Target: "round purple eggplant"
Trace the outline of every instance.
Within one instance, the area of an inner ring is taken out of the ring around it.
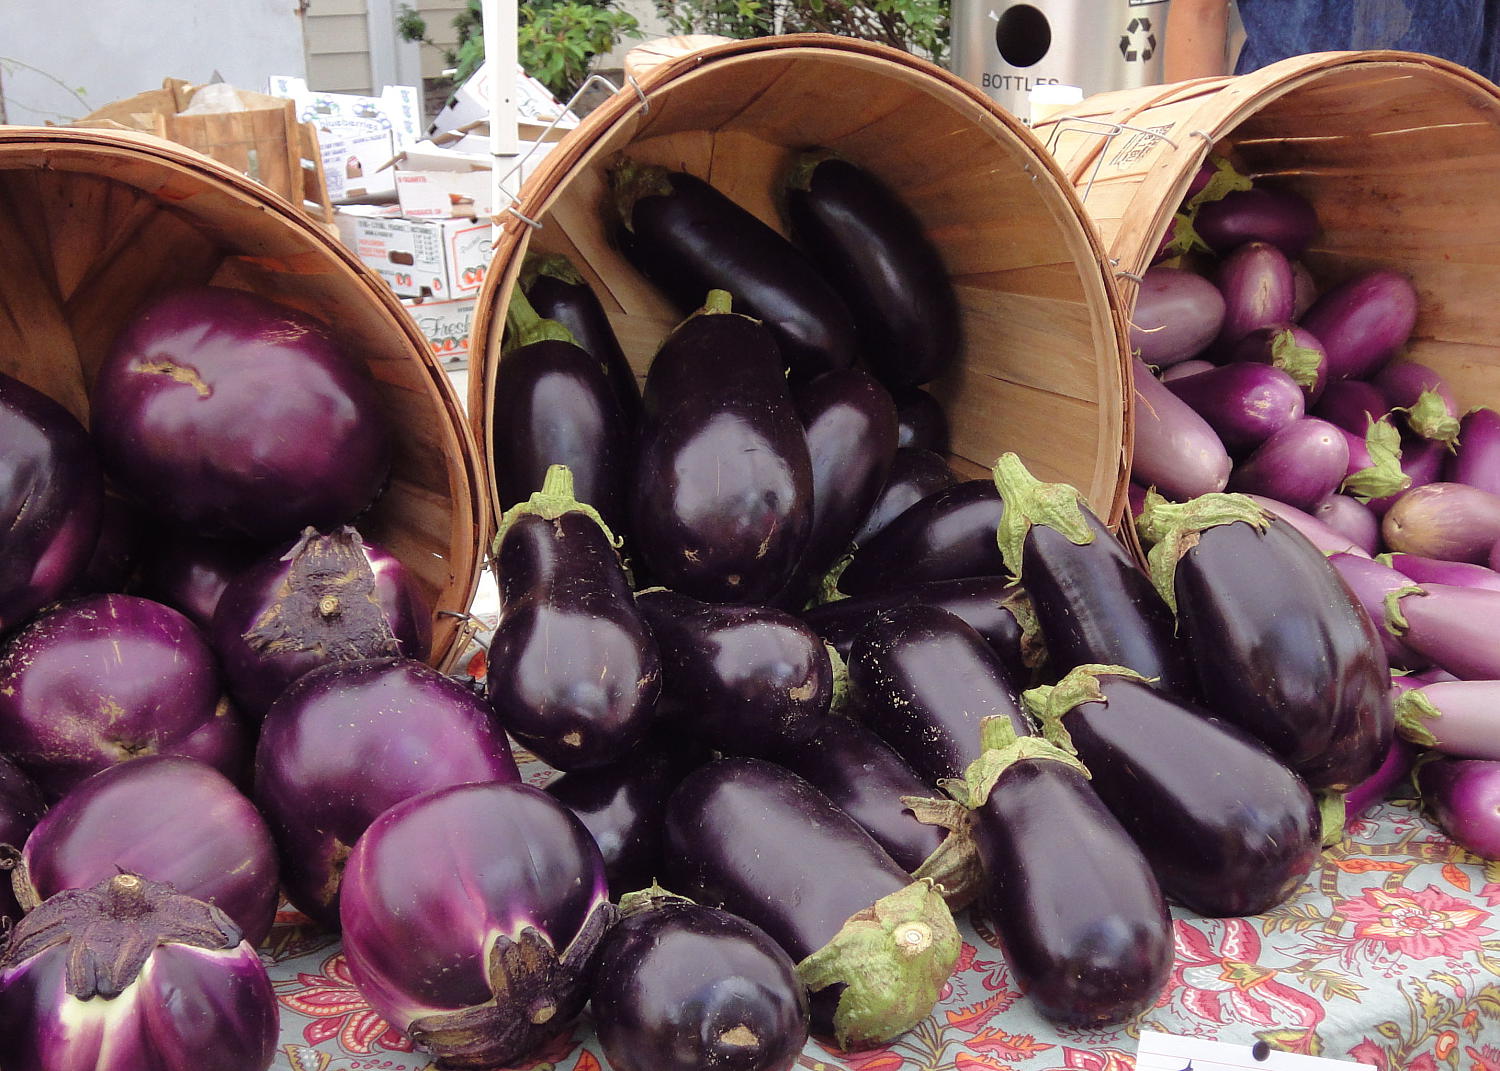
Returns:
[[[809,738],[827,718],[833,691],[833,672],[828,652],[820,637],[806,624],[784,611],[769,607],[710,604],[667,590],[649,590],[638,595],[636,605],[659,645],[662,677],[659,717],[726,753],[764,756]]]
[[[1450,448],[1456,447],[1460,431],[1459,411],[1452,390],[1436,371],[1419,363],[1403,360],[1389,363],[1375,375],[1371,382],[1383,395],[1389,409],[1399,409],[1404,415],[1404,422],[1412,433],[1420,438],[1437,441]]]
[[[1167,389],[1194,409],[1213,429],[1224,446],[1233,453],[1253,450],[1278,430],[1305,416],[1305,402],[1302,390],[1288,374],[1275,366],[1247,362],[1226,365],[1198,375],[1166,384]]]
[[[69,594],[117,593],[132,589],[146,537],[144,513],[132,503],[117,495],[105,493],[101,501],[99,534],[87,564],[69,589]]]
[[[1324,522],[1305,512],[1289,505],[1260,495],[1248,494],[1244,495],[1266,512],[1292,527],[1324,554],[1345,553],[1357,556],[1370,557],[1371,553],[1355,543],[1351,537],[1328,526]]]
[[[807,378],[830,369],[850,366],[857,351],[856,330],[849,308],[808,259],[783,236],[701,179],[684,173],[626,160],[610,171],[611,190],[624,227],[620,240],[627,258],[685,314],[697,307],[704,293],[715,288],[729,291],[743,311],[766,325],[784,361],[798,378]]]
[[[1487,860],[1500,860],[1500,761],[1473,759],[1442,758],[1435,761],[1423,763],[1417,772],[1416,779],[1424,807],[1439,827],[1459,846]]]
[[[39,790],[21,770],[0,756],[0,845],[20,849],[32,829],[45,812],[46,807]],[[13,896],[11,884],[4,876],[0,876],[0,931],[6,930],[9,923],[19,919],[21,911]]]
[[[891,387],[911,387],[936,379],[951,365],[959,352],[961,319],[956,294],[940,255],[913,212],[870,172],[825,150],[803,153],[794,160],[784,185],[785,205],[792,236],[844,300],[857,330],[860,354],[881,381]]]
[[[1030,732],[1015,686],[1001,662],[977,632],[954,615],[936,607],[919,605],[890,610],[876,616],[855,640],[848,665],[849,685],[861,719],[899,753],[929,784],[960,776],[980,753],[980,727],[985,717],[1000,716],[1010,721],[1019,733]]]
[[[492,711],[473,691],[422,663],[401,657],[325,665],[302,676],[278,698],[263,724],[257,750],[253,798],[265,816],[280,851],[284,889],[294,906],[327,929],[337,930],[339,890],[344,866],[356,840],[379,814],[396,803],[429,790],[467,782],[520,780],[506,737],[493,723]]]
[[[1321,850],[1319,807],[1305,783],[1252,736],[1213,716],[1212,711],[1164,694],[1120,667],[1082,666],[1069,673],[1056,687],[1027,693],[1026,703],[1038,716],[1049,739],[1077,755],[1091,773],[1090,786],[1127,830],[1146,857],[1166,896],[1192,911],[1211,918],[1259,915],[1284,901],[1306,877]]]
[[[1286,372],[1303,389],[1307,409],[1311,412],[1327,387],[1327,357],[1322,345],[1310,332],[1297,325],[1289,323],[1276,323],[1253,330],[1242,337],[1228,352],[1229,362],[1248,362],[1270,364]]]
[[[273,548],[264,544],[242,541],[205,539],[188,533],[176,532],[150,549],[142,566],[138,594],[172,607],[182,613],[206,633],[211,626],[214,612],[225,588],[238,575],[266,556]]]
[[[897,414],[897,435],[898,447],[912,447],[931,451],[940,455],[948,453],[950,443],[949,422],[940,402],[931,394],[919,387],[892,392]]]
[[[1164,367],[1194,358],[1212,343],[1222,329],[1226,310],[1223,294],[1211,281],[1195,273],[1177,268],[1157,266],[1146,270],[1139,287],[1130,322],[1130,345],[1140,360],[1150,365]]]
[[[1342,538],[1349,540],[1362,556],[1371,556],[1378,550],[1380,542],[1380,520],[1368,507],[1349,495],[1341,494],[1331,494],[1318,503],[1310,512],[1312,517]]]
[[[870,540],[858,546],[837,579],[836,590],[845,595],[864,595],[894,585],[1000,574],[1005,566],[993,536],[1004,506],[991,480],[971,480],[937,491],[907,509]]]
[[[1345,437],[1338,428],[1320,419],[1305,417],[1278,429],[1232,471],[1228,486],[1229,491],[1258,494],[1273,498],[1306,511],[1312,511],[1340,486],[1347,473],[1349,447]]]
[[[866,544],[909,508],[930,495],[954,485],[958,480],[942,456],[928,449],[915,446],[900,446],[894,454],[886,482],[853,539],[856,545]]]
[[[1500,534],[1500,496],[1467,484],[1435,482],[1411,489],[1393,504],[1382,521],[1382,534],[1390,550],[1445,560],[1485,564]]]
[[[1418,584],[1434,584],[1471,587],[1500,590],[1500,573],[1490,567],[1471,563],[1450,561],[1397,552],[1380,556],[1382,562]]]
[[[762,929],[791,957],[812,996],[813,1030],[831,1035],[841,1049],[859,1049],[891,1040],[929,1016],[962,946],[947,905],[930,881],[914,880],[865,831],[813,786],[780,766],[754,759],[723,759],[698,769],[685,780],[669,801],[666,830],[671,883],[700,902],[727,909]]]
[[[1406,343],[1414,328],[1418,314],[1418,295],[1409,279],[1397,271],[1379,270],[1355,276],[1325,291],[1303,317],[1300,324],[1322,342],[1328,357],[1330,379],[1366,378],[1378,371]]]
[[[632,505],[635,552],[656,580],[671,589],[713,602],[759,603],[774,598],[790,580],[812,529],[814,490],[807,441],[777,360],[774,340],[764,325],[729,311],[728,293],[713,291],[703,310],[682,322],[659,348],[647,377]]]
[[[1443,475],[1443,481],[1469,485],[1492,494],[1500,495],[1500,413],[1488,408],[1480,407],[1468,411],[1461,420],[1457,451],[1447,462]]]
[[[1216,282],[1225,300],[1225,315],[1217,340],[1219,346],[1232,346],[1253,331],[1289,321],[1292,317],[1295,298],[1295,283],[1289,259],[1277,246],[1263,241],[1251,241],[1237,247],[1225,257],[1218,267]]]
[[[1339,428],[1349,449],[1348,472],[1341,486],[1343,492],[1351,495],[1378,516],[1390,507],[1411,484],[1412,478],[1405,470],[1401,436],[1388,415],[1369,422],[1365,431],[1361,435]]]
[[[502,726],[543,760],[564,771],[608,764],[642,741],[650,725],[661,684],[659,651],[639,613],[612,537],[595,510],[576,501],[567,468],[556,466],[549,470],[541,490],[503,516],[494,544],[501,616],[488,653],[487,696]]]
[[[502,511],[524,501],[540,487],[550,465],[566,465],[573,473],[579,499],[596,508],[613,530],[624,533],[628,528],[633,425],[619,403],[617,388],[603,360],[582,348],[562,324],[538,317],[519,286],[513,291],[506,321],[506,346],[495,373],[492,447],[495,485]]]
[[[1408,646],[1437,666],[1466,681],[1500,681],[1500,640],[1495,631],[1495,623],[1500,620],[1500,592],[1480,588],[1432,584],[1408,584],[1387,597],[1384,626]]]
[[[485,1069],[510,1066],[570,1027],[587,998],[587,968],[617,913],[609,901],[602,859],[586,828],[569,810],[540,790],[526,785],[489,782],[438,789],[398,803],[380,815],[355,845],[346,869],[340,907],[344,951],[356,986],[378,1015],[416,1042],[442,1068]]]
[[[1256,736],[1317,789],[1344,789],[1372,775],[1387,751],[1393,729],[1388,664],[1369,617],[1318,549],[1287,523],[1273,518],[1245,496],[1222,494],[1181,506],[1155,500],[1140,523],[1143,539],[1150,545],[1151,576],[1177,615],[1179,633],[1198,671],[1203,703],[1218,716]]]
[[[1389,594],[1412,586],[1410,579],[1394,569],[1377,561],[1354,555],[1339,553],[1330,555],[1328,559],[1368,615],[1391,665],[1410,671],[1426,668],[1432,661],[1408,646],[1396,634],[1386,627],[1386,599]]]
[[[1258,186],[1250,189],[1232,191],[1219,200],[1207,202],[1198,207],[1194,221],[1196,232],[1215,253],[1225,257],[1247,242],[1260,241],[1274,245],[1290,258],[1299,257],[1307,248],[1319,230],[1315,210],[1306,199],[1289,190]]]
[[[1384,394],[1373,385],[1361,380],[1339,380],[1329,384],[1313,410],[1314,415],[1357,436],[1365,435],[1371,421],[1378,421],[1392,410]]]
[[[1155,377],[1138,358],[1131,362],[1135,407],[1135,426],[1131,476],[1136,482],[1153,487],[1174,500],[1194,498],[1199,495],[1223,490],[1229,477],[1232,463],[1223,443],[1206,421]]]
[[[611,1068],[622,1071],[790,1071],[807,1040],[809,1011],[806,991],[789,956],[763,930],[730,913],[675,897],[642,895],[642,901],[627,908],[599,950],[591,988],[591,1007],[596,1033]]]
[[[1122,664],[1152,679],[1168,693],[1186,697],[1196,694],[1197,684],[1183,648],[1176,639],[1172,614],[1132,556],[1091,511],[1074,488],[1062,483],[1045,484],[1033,477],[1017,455],[1006,452],[994,465],[994,482],[1006,505],[997,536],[1007,566],[1029,595],[1050,659],[1061,668],[1091,663]]]

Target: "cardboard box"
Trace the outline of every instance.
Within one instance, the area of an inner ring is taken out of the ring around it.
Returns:
[[[469,133],[421,142],[397,156],[394,162],[396,189],[402,215],[418,219],[469,216],[488,217],[492,212],[492,157],[488,137],[481,133]],[[520,155],[497,162],[507,171],[516,170],[509,185],[515,190],[530,175],[553,147],[554,140],[522,142]],[[559,139],[562,132],[554,131]]]
[[[526,127],[545,128],[555,121],[558,128],[565,130],[578,126],[579,117],[565,108],[542,84],[517,65],[515,69],[515,88],[513,97],[523,138],[527,137]],[[489,90],[493,69],[487,60],[460,86],[429,127],[429,133],[440,133],[462,129],[489,118]]]
[[[336,204],[395,199],[395,173],[385,166],[392,158],[420,140],[420,96],[414,87],[386,86],[379,97],[313,92],[304,79],[291,76],[273,76],[270,80],[270,93],[293,100],[299,120],[313,122],[318,126],[321,155],[331,200]]]
[[[445,301],[403,299],[403,304],[429,342],[435,356],[443,363],[449,365],[468,365],[470,331],[477,300],[473,296]]]
[[[334,214],[341,240],[366,264],[385,278],[399,297],[447,300],[477,295],[491,258],[491,224],[486,220],[461,219],[417,220],[401,218],[398,206],[355,205],[339,207]]]

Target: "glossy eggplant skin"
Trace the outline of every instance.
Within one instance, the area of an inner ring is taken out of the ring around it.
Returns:
[[[940,255],[909,208],[869,172],[845,160],[825,156],[796,167],[786,189],[786,206],[794,240],[822,270],[853,314],[862,355],[882,381],[892,387],[915,387],[940,376],[956,357],[960,342],[960,317],[956,295]]]
[[[579,347],[602,363],[627,425],[632,430],[639,424],[641,406],[640,386],[622,350],[597,295],[581,278],[572,281],[544,269],[537,272],[527,281],[523,276],[523,286],[528,299],[539,316],[562,324],[575,339]]]
[[[957,478],[941,455],[931,450],[914,445],[898,447],[892,460],[886,483],[856,533],[853,542],[857,545],[864,545],[910,507],[925,498],[958,482]]]
[[[790,580],[812,528],[814,491],[807,441],[776,357],[775,344],[766,328],[748,317],[727,313],[700,313],[681,323],[659,350],[648,373],[631,503],[635,550],[659,584],[713,602],[760,603],[775,597]]]
[[[924,498],[897,517],[884,530],[857,549],[839,579],[838,589],[847,596],[868,594],[898,583],[902,584],[1000,574],[1006,570],[994,535],[1004,506],[991,480],[972,480],[959,483]]]
[[[1151,865],[1165,896],[1206,917],[1257,916],[1285,900],[1307,875],[1321,850],[1319,806],[1303,781],[1254,738],[1202,709],[1125,677],[1101,676],[1098,684],[1106,702],[1084,702],[1061,717],[1079,758],[1092,773],[1091,787],[1131,835]]]
[[[827,719],[833,686],[832,665],[823,642],[811,628],[788,613],[771,607],[711,604],[670,591],[654,590],[639,594],[636,605],[659,645],[662,665],[662,689],[658,715],[727,754],[765,756],[788,744],[804,742]]]
[[[626,257],[685,314],[696,308],[710,288],[730,291],[741,310],[764,322],[774,336],[784,362],[799,379],[852,364],[857,350],[855,324],[845,303],[799,250],[780,234],[701,179],[681,172],[669,172],[656,192],[637,198],[629,211],[622,243]]]
[[[789,1071],[808,1038],[807,993],[789,956],[759,928],[727,912],[679,900],[663,899],[617,923],[599,950],[591,992],[594,1025],[606,1058],[616,1071]]]
[[[1052,1022],[1081,1028],[1119,1022],[1152,1005],[1167,981],[1174,955],[1171,923],[1160,888],[1136,845],[1077,770],[1049,758],[1025,758],[1003,770],[985,803],[974,811],[974,833],[986,879],[985,908],[1001,938],[1006,962],[1036,1010]]]
[[[892,392],[898,419],[898,446],[922,448],[941,455],[948,453],[950,442],[949,423],[942,404],[932,395],[919,387]]]
[[[586,514],[573,509],[552,520],[536,514],[521,515],[500,539],[496,557],[502,618],[489,652],[486,694],[501,723],[516,739],[554,767],[567,770],[603,765],[623,754],[643,738],[651,722],[660,685],[660,659],[655,640],[636,609],[630,587],[614,549],[602,528]]]
[[[1030,726],[1020,707],[1015,686],[982,637],[957,617],[937,607],[916,605],[888,611],[874,618],[855,641],[848,667],[850,688],[861,719],[899,753],[928,784],[963,776],[970,763],[981,754],[981,722],[988,716],[1005,716],[1020,735],[1030,734]]]

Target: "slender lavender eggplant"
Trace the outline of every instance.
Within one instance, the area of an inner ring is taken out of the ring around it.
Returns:
[[[1465,758],[1500,760],[1500,684],[1500,680],[1468,680],[1441,681],[1405,691],[1396,701],[1397,731],[1402,738],[1419,747]]]
[[[1317,504],[1311,511],[1311,517],[1339,536],[1350,541],[1361,556],[1370,556],[1376,553],[1380,544],[1380,520],[1368,507],[1349,495],[1343,494],[1331,494]]]
[[[1432,584],[1414,585],[1409,583],[1387,597],[1385,626],[1407,645],[1439,667],[1466,681],[1500,680],[1500,639],[1494,627],[1500,620],[1500,592],[1479,588]]]
[[[950,442],[949,423],[943,407],[932,394],[918,387],[891,392],[896,408],[898,425],[897,432],[898,447],[913,447],[931,451],[940,455],[948,453]]]
[[[1051,741],[1075,753],[1091,773],[1090,785],[1130,834],[1148,861],[1167,897],[1208,918],[1259,915],[1285,900],[1305,878],[1321,850],[1319,805],[1302,780],[1252,736],[1212,715],[1212,711],[1161,693],[1121,666],[1080,666],[1054,686],[1027,692],[1025,699]]]
[[[856,546],[867,543],[899,516],[916,503],[959,482],[943,457],[929,449],[912,446],[901,446],[895,452],[885,484],[853,539]]]
[[[1135,433],[1132,458],[1132,479],[1153,487],[1172,499],[1185,499],[1224,490],[1231,471],[1231,460],[1222,441],[1205,420],[1156,378],[1138,358],[1131,362],[1135,405]]]
[[[1302,390],[1288,374],[1273,366],[1257,363],[1237,363],[1166,384],[1167,389],[1191,406],[1213,429],[1224,446],[1233,453],[1252,450],[1280,429],[1305,415],[1305,402]]]
[[[1199,359],[1191,359],[1165,368],[1158,377],[1162,383],[1169,383],[1177,379],[1187,378],[1212,369],[1216,366],[1210,361]]]
[[[1383,393],[1370,383],[1360,380],[1340,380],[1329,383],[1312,414],[1359,437],[1365,434],[1371,421],[1376,421],[1387,415],[1392,408]]]
[[[969,480],[938,491],[907,509],[869,541],[858,546],[837,579],[836,590],[847,595],[863,595],[900,583],[905,584],[999,574],[1005,568],[994,537],[1004,506],[991,480]]]
[[[632,504],[636,552],[659,583],[695,597],[718,602],[764,603],[783,589],[799,561],[812,526],[814,490],[807,441],[790,396],[769,330],[755,320],[729,312],[729,294],[714,290],[702,310],[680,324],[660,347],[648,373]]]
[[[0,845],[18,849],[47,809],[39,790],[24,773],[6,759],[0,756]],[[7,929],[8,923],[20,919],[21,911],[13,896],[10,882],[0,876],[0,930]]]
[[[1435,666],[1419,673],[1411,674],[1409,679],[1421,688],[1430,684],[1460,680],[1460,678],[1439,667]]]
[[[1431,660],[1411,648],[1386,626],[1386,599],[1389,594],[1412,586],[1410,579],[1394,569],[1371,559],[1337,552],[1327,558],[1368,615],[1379,637],[1390,664],[1408,670],[1420,670],[1430,665]]]
[[[1269,325],[1250,331],[1228,350],[1228,362],[1252,362],[1272,365],[1286,372],[1303,390],[1307,407],[1311,412],[1327,386],[1327,358],[1322,344],[1309,332],[1297,325],[1283,322]]]
[[[822,150],[802,154],[794,160],[784,186],[785,204],[793,238],[819,268],[848,307],[856,327],[861,354],[881,381],[892,387],[913,387],[939,377],[952,363],[959,352],[961,319],[956,294],[940,255],[913,212],[869,171]]]
[[[936,607],[915,605],[891,610],[877,616],[855,640],[848,667],[850,689],[861,719],[899,753],[929,784],[960,776],[980,753],[980,727],[985,717],[1004,716],[1020,734],[1031,731],[1014,686],[1001,663],[977,632],[953,615]]]
[[[1417,782],[1424,806],[1438,826],[1456,843],[1466,850],[1489,860],[1500,860],[1500,775],[1500,762],[1489,760],[1445,758],[1423,764],[1417,772]]]
[[[541,490],[503,516],[494,549],[502,618],[490,646],[486,694],[500,721],[509,732],[551,765],[564,770],[603,765],[614,760],[641,740],[649,727],[661,683],[658,647],[637,610],[611,535],[595,511],[576,501],[566,467],[551,468]]]
[[[1436,371],[1419,363],[1403,360],[1389,363],[1375,375],[1371,382],[1383,395],[1389,409],[1398,409],[1404,414],[1404,422],[1413,434],[1421,438],[1438,441],[1451,449],[1457,447],[1460,431],[1459,411],[1452,390]]]
[[[1090,510],[1074,487],[1060,483],[1044,484],[1032,476],[1018,456],[1009,452],[998,458],[993,471],[996,487],[1007,504],[996,535],[1009,571],[1018,578],[1031,600],[1049,656],[1061,668],[1089,663],[1124,665],[1153,680],[1167,693],[1187,697],[1197,694],[1197,682],[1184,650],[1175,637],[1173,615],[1131,555]]]
[[[1329,362],[1330,379],[1366,378],[1374,373],[1404,345],[1412,332],[1418,316],[1418,297],[1410,279],[1396,271],[1380,270],[1355,276],[1325,291],[1302,318],[1301,324],[1323,343]]]
[[[1253,331],[1289,321],[1292,316],[1295,297],[1295,283],[1289,259],[1277,246],[1264,241],[1251,241],[1237,247],[1224,258],[1217,271],[1216,282],[1225,300],[1225,317],[1216,342],[1221,346],[1232,346]]]
[[[1390,550],[1446,560],[1483,564],[1488,562],[1492,548],[1500,537],[1500,496],[1463,483],[1436,482],[1412,489],[1393,504],[1382,521],[1382,536]]]
[[[725,759],[690,774],[669,802],[666,829],[672,884],[700,902],[730,910],[763,930],[791,957],[804,984],[812,991],[813,1028],[821,1034],[832,1033],[840,1049],[864,1048],[893,1039],[930,1015],[962,945],[945,902],[929,880],[914,880],[865,831],[813,786],[779,766],[753,759]]]
[[[1195,273],[1177,268],[1158,266],[1147,270],[1142,279],[1131,315],[1130,345],[1140,360],[1150,365],[1165,367],[1194,358],[1213,342],[1222,328],[1226,311],[1223,294],[1211,281]]]
[[[1266,512],[1289,525],[1301,534],[1323,554],[1343,553],[1370,558],[1371,552],[1363,549],[1348,536],[1331,528],[1313,516],[1284,503],[1263,496],[1248,494],[1244,495]]]
[[[1317,234],[1318,223],[1315,211],[1306,199],[1289,190],[1260,186],[1249,189],[1232,191],[1219,200],[1201,204],[1193,221],[1197,233],[1214,252],[1224,257],[1248,241],[1263,241],[1275,245],[1288,257],[1295,258],[1303,253]]]
[[[742,309],[766,325],[787,365],[800,378],[851,365],[857,350],[856,331],[850,309],[807,258],[775,230],[697,177],[627,160],[612,170],[610,180],[624,231],[621,240],[627,258],[686,314],[698,306],[706,290],[728,290]]]
[[[1468,411],[1461,420],[1457,452],[1448,461],[1443,476],[1444,481],[1469,485],[1493,494],[1500,495],[1500,413],[1488,408],[1480,407]]]
[[[1387,661],[1369,618],[1319,550],[1291,526],[1272,517],[1244,495],[1205,496],[1185,506],[1154,500],[1141,522],[1142,537],[1151,545],[1150,570],[1160,593],[1176,611],[1179,632],[1198,671],[1204,701],[1217,715],[1256,736],[1303,776],[1313,789],[1345,789],[1373,774],[1388,748],[1393,726]]]
[[[1463,562],[1456,562],[1397,552],[1380,556],[1382,562],[1418,584],[1434,584],[1482,588],[1500,591],[1500,572],[1486,566]]]
[[[1230,491],[1264,495],[1306,511],[1312,511],[1337,489],[1347,474],[1349,446],[1341,430],[1317,418],[1305,417],[1289,423],[1272,434],[1232,471],[1228,485]]]

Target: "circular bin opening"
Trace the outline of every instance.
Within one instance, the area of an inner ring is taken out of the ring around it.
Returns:
[[[996,45],[1004,62],[1016,67],[1029,67],[1040,61],[1048,53],[1052,40],[1051,28],[1045,14],[1034,6],[1024,4],[1010,6],[998,19],[995,31]]]

